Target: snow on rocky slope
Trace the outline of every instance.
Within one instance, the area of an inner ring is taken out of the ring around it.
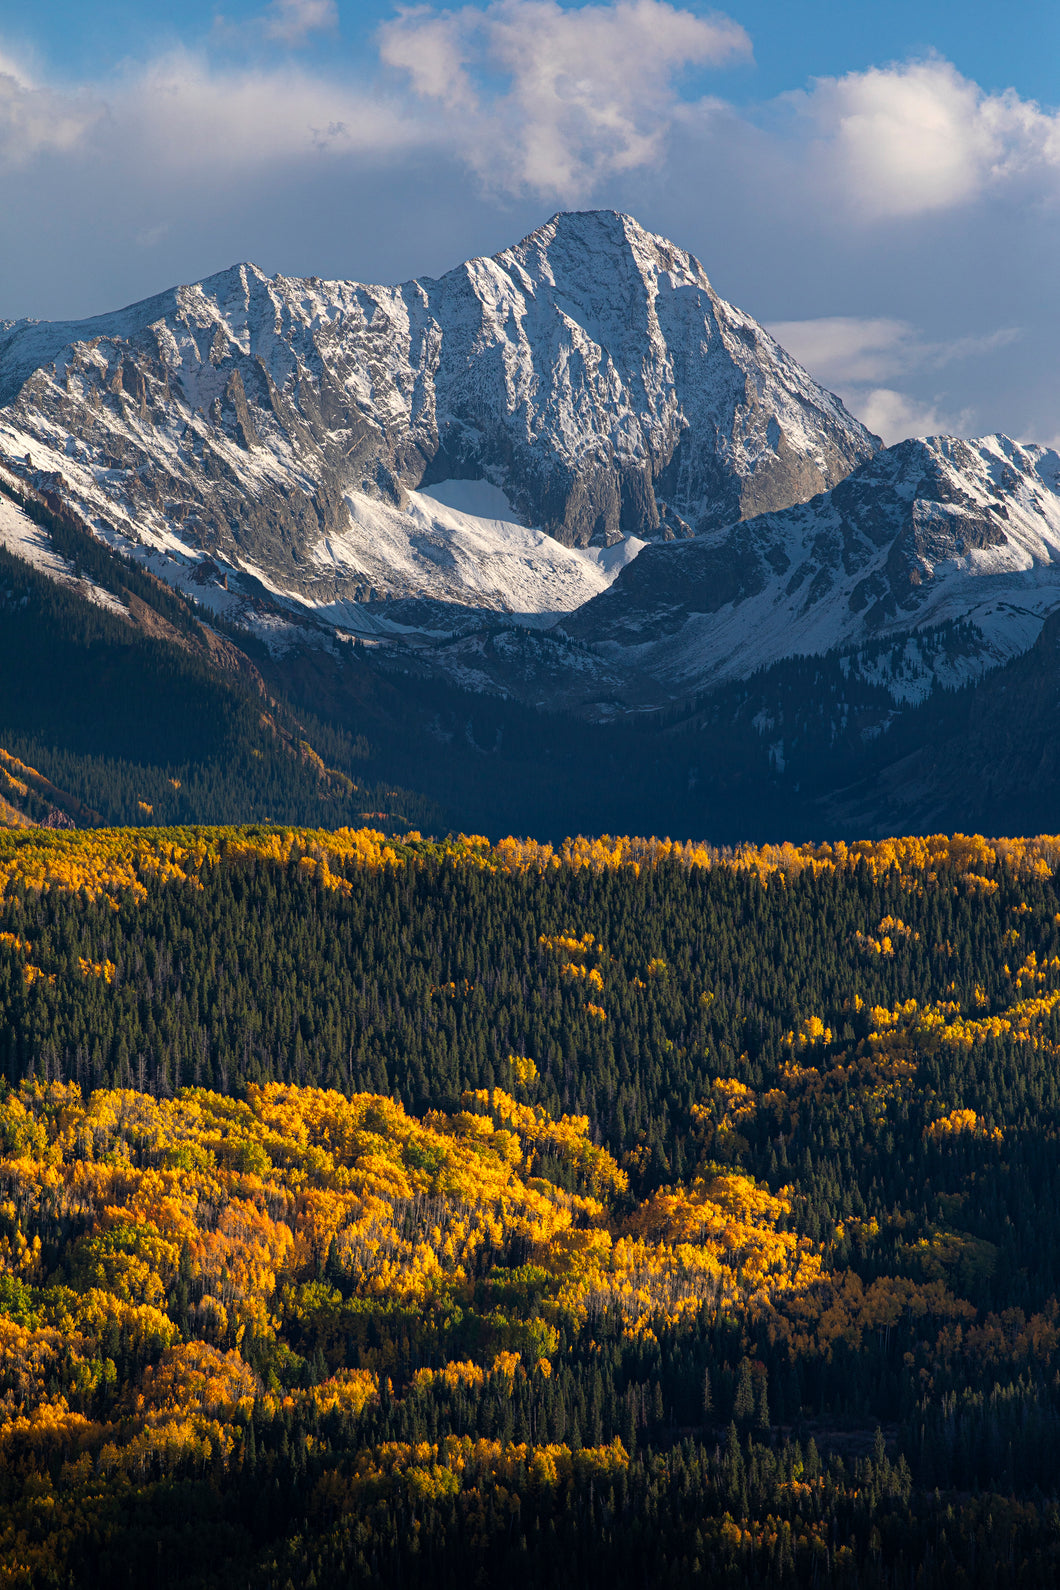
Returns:
[[[719,298],[695,258],[614,211],[559,215],[514,247],[432,279],[391,287],[272,277],[247,264],[89,322],[0,325],[0,465],[68,503],[93,530],[217,612],[254,625],[282,648],[315,627],[414,645],[422,666],[465,684],[603,714],[670,701],[792,656],[862,648],[864,669],[885,673],[880,638],[901,640],[906,695],[972,678],[1032,645],[1045,615],[1060,605],[1060,458],[998,437],[969,442],[935,437],[884,449],[751,319]],[[918,643],[916,636],[957,620],[960,644]],[[505,615],[524,630],[562,622],[555,637],[514,633]]]
[[[52,548],[49,536],[4,489],[18,491],[18,481],[0,468],[0,547],[29,564],[46,577],[91,601],[124,617],[126,612],[121,602],[112,593],[102,589],[78,571]]]
[[[568,635],[590,643],[610,669],[628,679],[633,694],[657,700],[683,696],[726,679],[742,678],[781,659],[904,637],[957,620],[973,626],[973,638],[954,653],[936,652],[921,687],[956,685],[1026,650],[1036,639],[1046,614],[1060,607],[1060,454],[995,436],[969,442],[943,437],[907,441],[882,451],[838,486],[803,505],[756,518],[682,545],[650,547],[603,593],[562,624]]]
[[[114,313],[79,323],[3,323],[0,330],[0,450],[11,466],[61,496],[101,533],[170,557],[176,570],[204,558],[318,609],[341,609],[367,594],[538,613],[568,611],[603,587],[616,565],[563,557],[555,546],[605,548],[623,541],[685,536],[808,498],[872,455],[879,443],[752,321],[717,297],[696,259],[614,211],[558,215],[516,247],[448,273],[390,288],[274,277],[245,264]],[[504,492],[508,508],[502,519],[437,500],[433,509],[412,494],[447,482],[478,483]]]
[[[477,482],[478,494],[441,487],[423,492],[410,491],[403,509],[361,493],[346,493],[349,525],[344,533],[322,539],[308,551],[313,568],[333,575],[337,593],[356,580],[354,603],[339,596],[317,608],[321,616],[343,628],[386,625],[385,610],[374,603],[367,614],[358,604],[385,592],[390,599],[429,599],[434,618],[428,624],[442,634],[453,626],[446,610],[463,606],[511,613],[536,626],[549,625],[600,593],[645,544],[632,536],[613,548],[568,548],[542,532],[519,525],[499,490]],[[448,504],[468,500],[486,511],[475,514]],[[453,482],[446,486],[459,488],[469,483]]]

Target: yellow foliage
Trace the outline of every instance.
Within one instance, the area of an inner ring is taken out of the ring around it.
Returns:
[[[242,1407],[249,1408],[262,1389],[258,1378],[235,1351],[222,1352],[202,1341],[192,1341],[169,1348],[156,1365],[145,1370],[142,1387],[135,1401],[135,1410],[155,1418],[195,1408],[212,1417],[230,1417]]]
[[[539,1106],[522,1105],[500,1089],[467,1091],[460,1102],[470,1111],[488,1113],[510,1130],[518,1141],[528,1174],[532,1174],[536,1154],[551,1153],[568,1163],[578,1172],[592,1193],[598,1196],[626,1192],[629,1179],[606,1150],[590,1141],[588,1116],[565,1116],[556,1121]],[[477,1113],[467,1118],[477,1131],[489,1131],[489,1124]],[[491,1139],[493,1143],[508,1135],[496,1130]]]
[[[721,1108],[723,1114],[733,1120],[737,1121],[753,1115],[757,1107],[756,1095],[750,1087],[733,1078],[719,1078],[712,1083],[712,1091]]]
[[[100,978],[108,984],[112,983],[116,970],[115,964],[108,959],[102,962],[94,962],[79,956],[79,964],[82,974],[86,976],[93,976]]]
[[[961,1134],[1001,1141],[1002,1133],[1000,1128],[989,1129],[984,1121],[972,1109],[955,1109],[947,1115],[933,1122],[926,1128],[925,1136],[935,1141],[942,1142]]]
[[[800,1051],[818,1045],[829,1045],[832,1040],[831,1029],[825,1026],[824,1022],[818,1016],[810,1016],[803,1020],[797,1033],[789,1031],[784,1041],[790,1046]]]
[[[379,1376],[365,1369],[343,1369],[312,1389],[310,1397],[315,1408],[321,1416],[334,1411],[359,1416],[366,1406],[378,1400],[379,1390]]]
[[[354,1508],[360,1495],[409,1493],[417,1500],[450,1496],[479,1486],[486,1480],[512,1487],[528,1476],[533,1488],[551,1490],[577,1479],[606,1482],[628,1466],[629,1458],[618,1438],[606,1445],[573,1450],[561,1443],[533,1446],[465,1436],[448,1436],[438,1442],[390,1442],[358,1452],[352,1460],[350,1477],[343,1484],[344,1495],[337,1495],[334,1483],[327,1485],[326,1505]]]
[[[895,941],[914,941],[919,939],[919,934],[910,929],[901,919],[887,915],[881,921],[875,931],[881,936],[877,938],[859,931],[854,934],[855,941],[863,951],[885,957],[893,957],[895,953]]]
[[[559,1116],[497,1088],[465,1092],[457,1109],[414,1117],[390,1097],[282,1085],[249,1086],[242,1100],[195,1088],[158,1100],[129,1090],[99,1090],[85,1100],[76,1084],[27,1083],[0,1098],[2,1225],[0,1272],[18,1317],[0,1317],[0,1440],[5,1451],[48,1450],[61,1462],[89,1454],[93,1473],[139,1475],[237,1458],[247,1414],[257,1402],[280,1408],[280,1382],[267,1367],[320,1354],[323,1377],[294,1375],[288,1401],[322,1417],[334,1411],[356,1418],[380,1398],[445,1387],[461,1397],[550,1374],[563,1326],[613,1316],[629,1336],[647,1339],[708,1309],[740,1312],[797,1352],[825,1353],[910,1317],[966,1327],[974,1313],[953,1291],[964,1273],[988,1273],[991,1246],[959,1232],[936,1230],[904,1250],[919,1279],[861,1281],[854,1272],[829,1272],[822,1247],[788,1229],[793,1197],[703,1158],[698,1176],[633,1203],[627,1173],[591,1135],[587,1116]],[[900,1045],[950,1041],[962,1018],[954,1006],[906,1004],[871,1012],[874,1031],[849,1055],[824,1055],[827,1027],[808,1017],[792,1047],[813,1048],[821,1069],[790,1056],[779,1087],[760,1094],[736,1077],[719,1077],[691,1114],[702,1143],[717,1143],[761,1110],[796,1112],[805,1093],[869,1086],[874,1100],[907,1083],[910,1065]],[[350,1495],[406,1490],[410,1497],[456,1493],[485,1475],[530,1474],[533,1485],[555,1487],[582,1473],[613,1474],[628,1461],[619,1444],[574,1453],[562,1445],[519,1447],[452,1437],[442,1442],[382,1446],[357,1454],[350,1473],[328,1477]],[[413,1357],[369,1322],[391,1315],[402,1321],[476,1318],[474,1358]],[[37,1219],[76,1230],[61,1286],[50,1284]],[[973,1110],[954,1110],[927,1128],[933,1141],[987,1132]],[[1037,992],[1005,1013],[1011,1028],[1033,1032],[1056,998]],[[148,1361],[133,1384],[118,1386],[112,1343]],[[510,1056],[512,1079],[525,1087],[537,1080],[532,1060]],[[324,860],[290,849],[284,863]]]
[[[485,1384],[486,1376],[484,1369],[472,1361],[450,1362],[440,1370],[422,1369],[418,1370],[413,1377],[413,1386],[419,1390],[427,1390],[435,1384],[443,1384],[454,1391],[463,1387],[478,1388]]]
[[[529,1086],[539,1077],[535,1062],[528,1057],[511,1054],[509,1058],[509,1063],[516,1081],[524,1086]]]
[[[562,969],[566,971],[571,968],[571,963],[581,962],[591,951],[595,942],[594,935],[586,932],[580,939],[573,936],[555,935],[539,935],[538,945],[545,951],[565,954],[568,958],[568,962]]]
[[[882,1277],[866,1285],[854,1270],[821,1275],[816,1284],[792,1293],[771,1319],[770,1332],[774,1340],[786,1340],[794,1352],[804,1355],[821,1353],[830,1358],[834,1345],[841,1340],[854,1350],[860,1347],[866,1334],[895,1328],[904,1315],[911,1318],[966,1324],[977,1314],[973,1306],[954,1296],[941,1281],[915,1282],[903,1277]]]
[[[483,836],[461,835],[438,844],[413,830],[398,841],[370,828],[326,830],[249,826],[240,828],[138,828],[103,830],[10,829],[0,832],[0,895],[11,889],[85,891],[93,899],[127,893],[143,898],[148,881],[199,881],[204,870],[217,865],[237,867],[253,860],[300,866],[323,887],[349,892],[345,871],[351,867],[402,867],[425,857],[443,856],[478,869],[510,872],[629,868],[634,872],[662,865],[755,872],[766,887],[773,878],[866,868],[875,878],[893,870],[906,883],[934,882],[945,871],[967,888],[995,890],[997,873],[1030,878],[1047,877],[1060,859],[1060,836],[995,841],[961,834],[906,837],[846,844],[745,846],[727,853],[702,844],[631,836],[567,839],[559,847],[508,837],[491,846]],[[576,964],[601,951],[592,934],[541,936],[541,947]],[[884,918],[870,943],[882,954],[911,932],[900,920]],[[657,976],[666,968],[658,961],[649,970]],[[139,803],[146,816],[151,814],[149,803]]]
[[[46,1331],[62,1328],[85,1355],[113,1324],[126,1340],[154,1344],[158,1357],[134,1411],[142,1422],[175,1419],[191,1406],[221,1425],[262,1388],[238,1353],[246,1330],[260,1340],[309,1331],[324,1345],[342,1340],[350,1318],[343,1294],[318,1278],[325,1260],[344,1272],[346,1296],[422,1311],[439,1298],[470,1303],[478,1275],[515,1241],[549,1282],[536,1306],[534,1362],[552,1350],[548,1318],[583,1319],[603,1308],[616,1310],[630,1332],[649,1331],[660,1317],[678,1321],[707,1302],[775,1308],[783,1294],[804,1291],[821,1277],[821,1253],[779,1226],[790,1205],[739,1174],[714,1174],[684,1188],[659,1191],[627,1216],[617,1216],[611,1200],[627,1196],[628,1178],[605,1149],[592,1142],[586,1116],[552,1117],[498,1089],[468,1093],[457,1112],[415,1119],[389,1098],[269,1084],[238,1100],[196,1089],[158,1100],[124,1090],[99,1091],[84,1103],[75,1085],[27,1085],[0,1104],[5,1138],[23,1156],[3,1166],[27,1195],[36,1186],[56,1211],[76,1208],[89,1231],[78,1247],[74,1273],[79,1285],[40,1324],[38,1386],[46,1379],[54,1340]],[[520,1354],[509,1347],[482,1363],[456,1363],[418,1376],[471,1385],[490,1375],[509,1379],[523,1372]],[[321,1406],[363,1407],[378,1391],[377,1370],[368,1364],[363,1379],[332,1377],[313,1391]],[[738,1116],[755,1108],[754,1093],[735,1079],[721,1079],[714,1093],[717,1109]],[[179,1269],[189,1290],[188,1341],[182,1342],[165,1307]],[[583,1191],[571,1192],[535,1174],[543,1156],[568,1164]],[[24,1239],[0,1253],[3,1265],[32,1279],[37,1251]],[[189,1425],[166,1460],[203,1434]]]

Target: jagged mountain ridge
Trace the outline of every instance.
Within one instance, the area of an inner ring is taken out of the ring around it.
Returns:
[[[246,264],[91,321],[3,324],[0,336],[0,449],[14,466],[31,468],[97,528],[151,545],[178,560],[205,555],[314,605],[379,597],[432,597],[430,570],[384,578],[372,563],[371,503],[404,508],[409,490],[455,479],[481,479],[504,491],[518,521],[569,546],[608,546],[622,539],[685,536],[805,499],[843,477],[880,444],[746,315],[720,300],[694,257],[612,211],[559,215],[513,249],[394,288],[274,277]],[[474,591],[471,605],[512,607],[502,576],[494,589]],[[427,561],[445,562],[444,529]]]
[[[842,650],[856,675],[883,684],[904,704],[970,679],[1028,649],[1060,597],[1060,458],[998,437],[968,443],[933,437],[884,449],[750,320],[716,296],[697,260],[612,211],[558,216],[511,250],[396,289],[275,277],[246,265],[89,322],[5,324],[0,341],[0,454],[93,529],[205,605],[274,639],[281,652],[313,639],[327,648],[343,630],[383,642],[381,666],[600,719],[668,704],[790,658]],[[892,667],[879,643],[891,637],[899,651]]]
[[[486,833],[531,832],[558,840],[570,830],[706,834],[721,842],[809,833],[845,837],[939,829],[1055,831],[1057,610],[1028,651],[962,691],[925,693],[925,683],[978,658],[983,636],[970,623],[952,622],[820,657],[788,659],[663,713],[628,713],[606,726],[526,706],[545,685],[559,695],[586,673],[597,693],[609,670],[594,647],[499,619],[433,650],[454,660],[448,669],[414,666],[424,650],[307,645],[279,656],[247,638],[256,664],[169,592],[36,499],[30,514],[0,494],[2,649],[0,664],[0,822],[29,821],[237,821],[298,807],[334,822],[345,820],[344,798],[395,813],[441,801],[446,825]],[[311,733],[332,765],[271,709],[234,722],[232,690],[264,705],[263,688],[313,715]],[[354,794],[365,775],[376,783],[377,802]],[[225,719],[230,745],[215,744]]]
[[[565,633],[593,645],[610,675],[621,674],[657,699],[677,698],[796,655],[817,655],[890,637],[913,640],[917,632],[958,620],[972,624],[982,641],[955,658],[939,652],[923,675],[923,694],[936,683],[953,686],[1028,649],[1047,614],[1060,606],[1060,454],[993,436],[973,441],[936,437],[903,442],[878,453],[837,486],[804,504],[744,522],[680,546],[649,547],[610,586],[562,623]]]
[[[910,440],[883,450],[829,492],[782,512],[750,519],[692,540],[649,545],[602,591],[544,634],[531,635],[514,626],[480,625],[419,651],[418,664],[458,685],[608,720],[632,709],[667,707],[791,659],[838,653],[848,674],[883,689],[900,708],[981,677],[1032,647],[1047,615],[1060,607],[1060,458],[1055,450],[998,437],[967,441],[944,437]]]

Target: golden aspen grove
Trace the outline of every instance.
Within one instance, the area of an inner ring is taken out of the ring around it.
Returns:
[[[729,850],[651,839],[489,840],[265,827],[0,830],[0,1585],[303,1586],[1017,1586],[1060,1579],[1060,839],[990,840],[966,835]]]

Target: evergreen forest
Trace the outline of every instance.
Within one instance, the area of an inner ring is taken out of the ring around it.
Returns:
[[[505,840],[260,824],[246,827],[8,828],[0,841],[0,1576],[25,1590],[86,1585],[322,1590],[331,1586],[745,1586],[1014,1587],[1060,1579],[1060,840],[953,837],[730,849],[646,839]]]

